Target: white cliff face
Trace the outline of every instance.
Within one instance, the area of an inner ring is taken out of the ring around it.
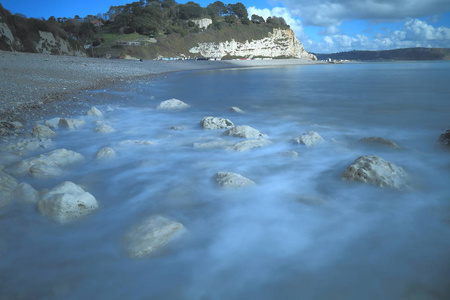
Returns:
[[[5,43],[11,47],[11,49],[17,49],[21,47],[21,43],[15,39],[10,29],[6,23],[3,23],[1,17],[0,18],[0,39],[3,39]]]
[[[270,57],[272,58],[286,56],[284,57],[304,58],[314,60],[318,60],[315,56],[307,52],[306,51],[291,29],[286,29],[276,28],[266,38],[259,40],[246,41],[245,43],[241,43],[234,40],[217,43],[199,43],[199,45],[190,49],[190,53],[201,55],[205,57],[220,58],[228,55],[238,57]]]
[[[212,19],[206,18],[202,18],[204,19],[192,20],[200,29],[207,29],[209,25],[213,24]]]
[[[67,41],[53,35],[53,33],[44,31],[39,31],[40,39],[36,47],[36,51],[39,53],[48,54],[52,54],[52,50],[56,52],[61,55],[69,55],[86,56],[86,54],[80,51],[73,51]]]

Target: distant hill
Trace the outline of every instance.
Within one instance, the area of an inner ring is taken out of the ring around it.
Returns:
[[[388,60],[450,60],[450,48],[406,48],[402,49],[389,50],[375,51],[353,51],[336,53],[328,54],[315,54],[319,60],[326,60],[329,58],[333,60],[358,60],[365,61]]]

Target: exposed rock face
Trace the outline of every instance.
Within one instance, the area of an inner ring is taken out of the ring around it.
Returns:
[[[160,110],[181,110],[189,108],[191,106],[178,99],[170,99],[168,100],[162,101],[156,108]]]
[[[56,150],[43,154],[9,165],[4,171],[10,174],[22,176],[28,174],[28,173],[37,178],[49,177],[61,175],[64,167],[81,161],[85,158],[81,154],[65,149],[56,149]]]
[[[200,125],[205,129],[227,129],[232,127],[235,125],[229,120],[224,118],[207,116],[209,117],[205,117],[201,120]]]
[[[45,125],[40,124],[36,124],[33,129],[33,132],[32,132],[35,137],[42,138],[50,138],[56,135],[56,132],[55,132],[47,126]]]
[[[0,208],[1,208],[9,204],[14,197],[14,192],[18,184],[18,181],[13,177],[7,174],[0,170]]]
[[[312,131],[309,131],[294,139],[293,142],[299,144],[303,144],[307,146],[308,147],[324,142],[323,138],[316,132]]]
[[[243,188],[249,186],[255,185],[255,182],[239,174],[230,172],[218,172],[216,175],[215,179],[218,185],[224,189],[238,189]]]
[[[360,138],[360,142],[370,145],[378,145],[391,148],[397,150],[401,148],[394,142],[390,140],[380,137],[365,137],[361,139]]]
[[[268,136],[264,134],[263,134],[257,130],[249,126],[245,125],[240,125],[242,126],[236,126],[231,128],[223,133],[225,135],[233,136],[237,137],[246,138],[254,138],[252,139],[259,138],[264,138]]]
[[[185,227],[180,223],[158,215],[155,215],[145,219],[127,233],[124,239],[127,252],[133,258],[139,258],[153,253],[178,238],[186,232]]]
[[[402,168],[395,165],[376,156],[362,156],[357,159],[343,172],[342,177],[345,180],[359,181],[360,182],[367,183],[381,187],[387,187],[397,189],[405,189],[409,188],[408,183],[408,175]]]
[[[315,56],[305,51],[304,47],[297,38],[291,29],[274,28],[272,33],[269,33],[269,36],[263,39],[259,40],[246,41],[245,43],[240,43],[234,40],[218,43],[199,43],[199,45],[190,49],[190,52],[194,54],[199,54],[206,57],[221,58],[228,55],[238,57],[277,57],[285,57],[302,58],[314,60],[318,60]]]
[[[38,210],[42,215],[62,224],[73,221],[90,213],[99,207],[94,196],[84,190],[73,182],[67,181],[58,185],[51,190],[42,194],[37,204]]]
[[[20,41],[16,39],[7,24],[2,21],[2,17],[0,15],[0,41],[3,40],[3,44],[4,43],[9,46],[9,50],[15,51],[20,51],[23,47]]]
[[[267,146],[271,144],[271,141],[264,139],[252,139],[248,140],[245,140],[241,142],[237,143],[227,149],[241,152],[248,151],[252,149],[263,147]]]
[[[450,147],[450,130],[447,130],[445,133],[441,134],[438,140],[438,142],[440,145]]]
[[[203,19],[194,20],[190,20],[194,23],[201,29],[207,29],[209,25],[213,24],[212,19],[207,18],[203,18]]]

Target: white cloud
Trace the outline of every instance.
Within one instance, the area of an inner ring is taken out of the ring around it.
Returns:
[[[383,33],[377,33],[372,40],[367,36],[362,34],[358,34],[354,37],[346,35],[341,35],[337,34],[324,36],[320,41],[316,41],[309,39],[304,41],[305,47],[308,51],[318,53],[325,53],[358,50],[382,50],[399,48],[420,47],[450,47],[450,28],[444,27],[434,27],[418,19],[410,19],[404,22],[402,30],[391,31],[387,31]]]
[[[357,19],[368,20],[377,22],[388,21],[398,21],[403,20],[408,17],[415,18],[432,15],[441,12],[450,11],[450,1],[446,0],[344,0],[280,0],[292,13],[295,16],[301,17],[306,25],[325,26],[323,27],[334,26],[338,26],[344,21]]]
[[[293,17],[287,8],[283,7],[275,7],[271,9],[263,8],[265,9],[259,9],[253,6],[248,8],[247,7],[248,15],[251,17],[253,14],[258,15],[266,19],[269,17],[283,17],[287,23],[295,33],[297,37],[304,37],[302,21]]]

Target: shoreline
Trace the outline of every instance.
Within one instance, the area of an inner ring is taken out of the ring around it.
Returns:
[[[12,122],[19,121],[27,128],[43,118],[57,114],[63,116],[69,116],[76,112],[77,108],[84,107],[85,100],[78,99],[77,94],[86,91],[107,88],[122,83],[142,79],[151,80],[171,73],[186,71],[216,69],[271,67],[292,65],[321,64],[321,61],[311,61],[303,59],[207,61],[152,61],[126,60],[52,55],[18,52],[0,51],[0,82],[5,83],[0,86],[0,121]],[[90,106],[96,104],[91,102]]]

